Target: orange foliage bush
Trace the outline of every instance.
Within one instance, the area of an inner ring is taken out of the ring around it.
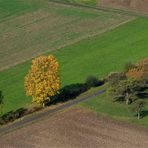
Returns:
[[[148,79],[148,58],[145,59],[140,61],[136,64],[136,67],[131,69],[127,72],[127,76],[138,80],[141,79]]]
[[[60,84],[59,69],[59,64],[54,56],[51,55],[47,57],[45,56],[41,56],[36,58],[32,61],[32,65],[30,70],[28,74],[26,75],[25,80],[25,87],[26,93],[28,96],[32,96],[33,100],[33,102],[35,102],[38,104],[43,104],[46,100],[50,99],[50,97],[55,95],[60,88]]]

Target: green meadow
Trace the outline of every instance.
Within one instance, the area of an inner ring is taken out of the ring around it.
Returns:
[[[16,16],[20,15],[24,13],[33,11],[39,8],[40,7],[40,3],[36,3],[32,0],[28,1],[30,0],[24,0],[26,1],[22,0],[0,0],[0,21],[12,16]],[[40,0],[36,0],[38,1]]]
[[[122,70],[125,64],[130,61],[135,62],[148,56],[148,20],[143,18],[138,18],[121,26],[117,28],[94,37],[89,38],[81,41],[77,43],[63,48],[59,50],[52,52],[47,53],[52,54],[56,56],[60,64],[62,86],[74,83],[78,83],[83,82],[88,75],[95,75],[100,78],[104,77],[112,71],[118,71]],[[29,106],[31,103],[31,98],[26,96],[24,90],[24,77],[27,73],[31,65],[31,61],[23,63],[4,71],[0,72],[0,88],[4,95],[4,113],[22,107]]]
[[[133,112],[131,110],[131,105],[127,105],[123,102],[114,102],[112,97],[111,97],[106,93],[105,93],[101,95],[88,101],[81,103],[78,105],[75,106],[77,107],[81,107],[87,109],[91,111],[95,111],[98,115],[104,116],[127,122],[143,126],[147,128],[148,128],[148,116],[145,116],[139,120],[137,120],[137,118]],[[101,89],[105,89],[106,87],[106,85],[105,85],[98,88],[94,88],[90,90],[84,94],[82,94],[87,96],[87,95],[97,91]],[[146,106],[145,110],[148,110],[148,106]],[[147,102],[148,104],[148,101]]]

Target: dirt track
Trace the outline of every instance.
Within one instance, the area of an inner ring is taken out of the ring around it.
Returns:
[[[128,124],[102,117],[98,117],[96,114],[80,109],[72,109],[55,115],[47,118],[39,122],[15,131],[4,136],[0,138],[0,147],[3,148],[61,148],[84,148],[88,147],[93,148],[146,148],[148,144],[148,130],[140,127],[134,126]]]

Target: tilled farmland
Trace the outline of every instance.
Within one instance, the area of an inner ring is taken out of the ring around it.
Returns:
[[[134,126],[129,124],[104,117],[99,116],[94,113],[87,111],[83,109],[72,109],[57,114],[51,117],[49,116],[42,120],[37,123],[32,124],[10,133],[0,138],[0,143],[1,147],[6,148],[18,148],[22,147],[27,148],[85,148],[99,148],[97,147],[106,148],[145,148],[148,144],[148,130],[141,127]]]

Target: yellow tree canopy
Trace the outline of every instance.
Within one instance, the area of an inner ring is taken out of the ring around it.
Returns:
[[[35,102],[38,104],[43,104],[45,100],[51,99],[50,98],[50,97],[55,95],[58,91],[60,89],[60,85],[59,68],[59,64],[54,56],[51,55],[47,57],[45,56],[41,56],[36,58],[32,61],[32,65],[31,68],[25,78],[25,87],[26,93],[28,96],[32,96],[33,100],[33,102]]]

